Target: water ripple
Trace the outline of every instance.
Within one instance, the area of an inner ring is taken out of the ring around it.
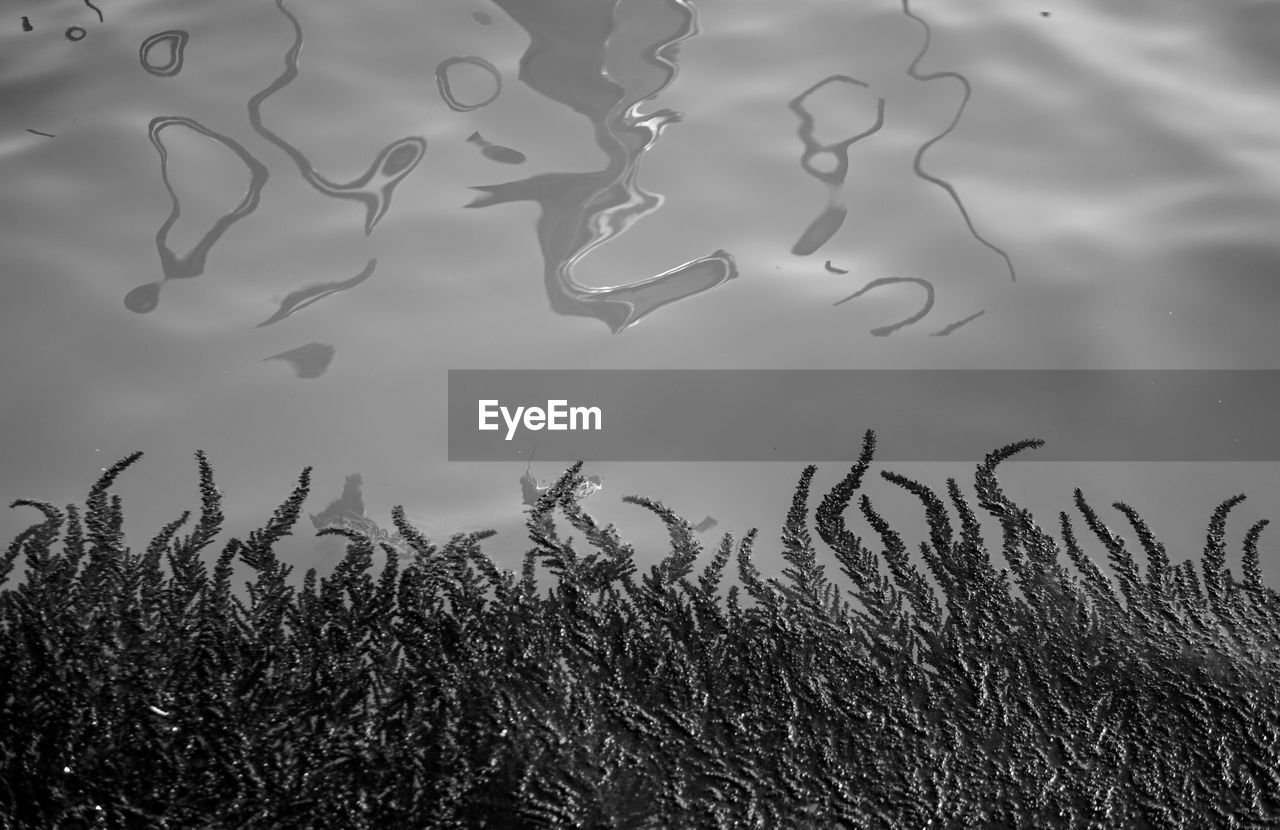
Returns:
[[[963,98],[952,120],[945,130],[923,144],[916,153],[913,162],[913,169],[920,178],[936,185],[946,191],[959,210],[972,236],[981,244],[994,252],[1004,260],[1012,281],[1016,281],[1016,274],[1013,263],[1006,252],[983,237],[976,229],[954,186],[942,179],[926,172],[923,168],[923,157],[930,148],[952,132],[962,116],[971,95],[971,85],[962,73],[951,71],[943,71],[927,74],[920,74],[917,67],[928,51],[931,40],[931,30],[926,21],[912,12],[909,7],[909,0],[903,0],[903,11],[906,16],[918,22],[924,29],[925,39],[920,51],[908,68],[907,74],[919,81],[923,82],[944,78],[954,78],[963,86]]]
[[[293,26],[295,38],[285,57],[285,69],[270,85],[251,98],[248,104],[249,117],[255,131],[289,155],[306,181],[323,194],[331,197],[356,200],[364,204],[366,209],[365,234],[369,234],[389,209],[394,189],[416,166],[426,151],[427,141],[419,136],[404,137],[384,147],[364,174],[345,184],[336,183],[322,176],[299,149],[266,127],[262,119],[261,105],[269,97],[290,84],[299,74],[299,56],[303,43],[303,33],[299,20],[285,8],[283,0],[276,0],[276,5]]]

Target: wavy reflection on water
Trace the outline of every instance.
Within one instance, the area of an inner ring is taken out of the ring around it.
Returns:
[[[173,77],[181,71],[184,62],[185,48],[189,40],[189,33],[183,30],[169,30],[154,34],[144,39],[139,48],[139,59],[142,66],[148,73],[161,77]],[[151,52],[162,44],[168,48],[168,62],[164,64],[155,64],[150,60]]]
[[[922,278],[908,277],[884,277],[875,279],[856,292],[832,304],[833,306],[842,304],[861,296],[874,289],[888,285],[906,283],[921,285],[926,291],[925,304],[919,312],[894,324],[875,328],[869,332],[874,336],[886,336],[905,326],[923,319],[935,305],[935,291],[931,282]],[[985,313],[985,309],[951,324],[936,332],[931,336],[945,336]]]
[[[815,139],[815,119],[804,104],[805,100],[827,84],[840,82],[868,88],[866,83],[846,75],[837,74],[824,78],[791,100],[788,105],[802,121],[797,132],[803,145],[801,168],[829,186],[828,206],[811,223],[792,248],[792,254],[803,256],[816,252],[841,228],[847,214],[842,191],[849,167],[848,149],[853,143],[879,130],[884,124],[885,98],[878,98],[877,122],[868,130],[836,144],[822,145]],[[971,94],[971,85],[961,73],[950,71],[921,74],[918,68],[928,51],[931,41],[931,29],[925,21],[911,11],[908,0],[902,0],[904,14],[924,27],[925,39],[920,51],[908,66],[907,75],[922,82],[943,78],[954,78],[961,83],[964,93],[960,105],[946,129],[921,145],[913,159],[913,170],[919,178],[943,189],[956,205],[972,237],[1004,260],[1012,281],[1016,281],[1016,270],[1006,252],[983,237],[977,230],[955,187],[939,177],[927,173],[923,167],[923,157],[928,150],[952,132],[962,116]],[[874,279],[857,292],[833,304],[840,305],[879,287],[908,281],[921,286],[926,290],[926,302],[919,312],[897,323],[870,330],[874,336],[885,336],[926,316],[934,305],[934,286],[923,278],[886,278]],[[984,313],[980,311],[934,332],[932,336],[946,336]],[[812,159],[823,153],[834,159],[836,165],[830,171],[815,167]],[[825,268],[834,273],[847,273],[832,267],[829,260]]]
[[[501,75],[495,66],[485,59],[473,56],[459,56],[443,60],[437,67],[435,75],[438,90],[441,98],[452,111],[459,112],[468,112],[485,107],[497,99],[501,93],[502,84]],[[494,83],[493,94],[477,102],[468,104],[461,101],[454,95],[448,73],[456,65],[474,65],[490,75]]]
[[[913,168],[918,177],[943,189],[956,205],[973,238],[1002,258],[1007,266],[1012,281],[1016,281],[1016,274],[1013,263],[1005,251],[983,237],[976,229],[954,186],[942,179],[925,172],[923,168],[923,156],[930,148],[952,132],[961,118],[971,96],[971,86],[967,78],[959,72],[943,71],[920,75],[918,67],[928,51],[931,40],[931,30],[926,21],[912,12],[909,7],[909,0],[902,0],[904,14],[919,23],[924,29],[925,39],[920,51],[908,68],[907,74],[917,80],[923,82],[944,78],[952,78],[960,82],[963,88],[963,98],[953,118],[945,130],[920,146],[914,158]]]
[[[255,327],[260,328],[273,324],[325,298],[357,286],[372,276],[377,264],[377,259],[370,259],[363,270],[352,278],[342,281],[314,284],[292,292],[284,298],[278,311],[269,318]]]
[[[467,206],[480,207],[519,201],[535,201],[541,209],[536,231],[544,261],[544,280],[551,308],[559,314],[597,317],[617,334],[657,309],[715,288],[738,275],[733,256],[722,250],[682,264],[647,279],[610,287],[587,287],[576,281],[571,270],[589,251],[615,237],[661,204],[661,198],[642,190],[636,182],[639,162],[666,126],[678,120],[679,115],[667,109],[641,116],[638,108],[668,86],[678,70],[674,59],[676,45],[696,32],[695,11],[686,0],[665,0],[631,7],[623,25],[648,34],[632,39],[616,38],[618,0],[585,4],[563,0],[495,0],[496,4],[529,33],[531,42],[520,61],[520,79],[534,91],[587,117],[594,126],[596,142],[609,159],[604,170],[582,173],[551,173],[476,189],[484,193]],[[639,51],[635,58],[656,70],[642,78],[613,79],[606,66],[610,48]]]
[[[414,169],[425,153],[427,141],[419,136],[404,137],[384,147],[364,174],[345,184],[335,183],[321,175],[299,149],[266,127],[261,116],[261,105],[266,99],[292,82],[299,73],[299,57],[303,42],[303,33],[298,19],[285,8],[283,0],[276,0],[276,5],[293,26],[295,38],[285,57],[285,70],[269,86],[251,98],[248,104],[249,117],[255,131],[289,155],[306,181],[325,196],[360,201],[366,207],[365,234],[369,234],[389,208],[395,187]]]
[[[163,275],[162,281],[149,283],[136,287],[125,296],[124,305],[134,313],[149,313],[157,307],[162,283],[169,280],[196,277],[203,273],[208,255],[212,247],[233,224],[252,213],[258,205],[261,191],[269,176],[267,168],[234,139],[212,130],[190,118],[175,116],[162,116],[151,120],[148,133],[150,140],[160,156],[162,181],[171,198],[171,211],[155,237]],[[251,178],[248,191],[237,207],[217,220],[185,256],[179,257],[167,245],[168,234],[180,215],[180,203],[168,177],[168,154],[161,139],[161,131],[172,126],[181,126],[195,131],[222,144],[236,154],[249,170]]]
[[[804,146],[800,163],[805,172],[825,183],[829,189],[828,202],[824,211],[812,222],[792,248],[792,253],[801,256],[812,254],[824,245],[841,227],[847,214],[842,192],[849,168],[849,148],[856,142],[877,132],[884,126],[885,98],[878,97],[876,122],[868,129],[845,140],[832,144],[819,144],[815,136],[815,119],[804,104],[806,99],[828,84],[843,83],[869,88],[868,84],[847,75],[835,74],[820,80],[789,101],[788,105],[801,121],[797,132]],[[828,171],[814,166],[813,159],[821,154],[835,159],[835,168]]]
[[[919,320],[926,316],[934,304],[934,288],[929,281],[919,278],[891,277],[886,277],[873,280],[856,292],[832,304],[839,305],[861,296],[871,290],[888,285],[904,283],[911,283],[920,285],[926,290],[926,301],[921,310],[915,314],[895,324],[874,329],[870,332],[875,336],[887,336],[896,330]]]

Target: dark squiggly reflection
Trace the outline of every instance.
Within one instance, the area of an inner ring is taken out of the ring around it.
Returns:
[[[937,332],[935,332],[930,336],[945,336],[950,334],[957,329],[971,321],[983,315],[986,310],[982,310],[947,326]]]
[[[169,30],[148,36],[142,43],[139,49],[139,57],[141,65],[150,74],[163,77],[175,76],[181,71],[184,60],[184,51],[189,39],[189,34],[182,30]],[[159,65],[150,62],[150,51],[163,44],[168,46],[169,58],[167,64]]]
[[[791,100],[788,105],[802,121],[797,132],[804,146],[800,166],[808,173],[828,185],[829,193],[827,207],[809,226],[792,248],[793,254],[802,256],[812,254],[824,245],[841,227],[847,214],[842,198],[842,190],[849,168],[848,151],[852,144],[878,131],[884,124],[885,98],[878,98],[876,122],[871,128],[843,141],[827,145],[819,144],[814,136],[815,122],[804,100],[829,83],[846,83],[869,89],[866,83],[846,75],[832,75],[814,84]],[[826,172],[814,166],[813,159],[820,154],[830,155],[835,161],[835,168]]]
[[[284,6],[283,0],[276,0],[276,5],[294,28],[295,39],[285,58],[285,70],[275,81],[248,102],[249,118],[255,130],[290,156],[307,182],[322,193],[335,198],[352,199],[363,203],[366,209],[365,234],[369,234],[389,208],[395,187],[417,166],[427,147],[426,139],[416,136],[403,138],[386,146],[363,175],[345,184],[335,183],[320,175],[301,151],[265,126],[261,114],[261,105],[269,97],[292,82],[298,75],[302,36],[301,24]]]
[[[923,308],[916,314],[892,325],[872,329],[871,334],[875,336],[887,336],[896,330],[925,317],[934,305],[934,287],[925,279],[914,278],[885,277],[873,280],[858,291],[832,304],[839,305],[861,296],[869,291],[882,286],[901,283],[913,283],[923,286],[926,292],[926,301]]]
[[[536,92],[587,117],[595,127],[595,139],[608,158],[607,166],[598,172],[544,174],[513,182],[476,188],[484,193],[468,206],[475,207],[530,200],[541,205],[537,233],[544,260],[544,278],[551,308],[559,314],[597,317],[618,333],[657,309],[714,288],[738,275],[733,257],[722,249],[647,279],[614,287],[589,288],[575,281],[571,268],[591,251],[658,207],[661,200],[636,186],[638,163],[666,126],[679,118],[667,109],[642,117],[638,107],[666,87],[676,75],[675,48],[695,31],[695,12],[687,0],[657,0],[632,6],[623,23],[648,34],[641,38],[614,38],[616,0],[586,3],[569,0],[494,0],[497,5],[528,32],[532,41],[520,61],[520,79]],[[611,78],[606,70],[606,49],[623,47],[640,52],[627,60],[650,71],[630,74],[624,81]]]
[[[195,277],[203,273],[209,251],[231,225],[252,213],[258,205],[260,193],[268,178],[268,170],[241,145],[229,137],[216,132],[189,118],[174,116],[162,116],[152,120],[149,127],[149,137],[160,156],[162,181],[171,198],[172,206],[169,215],[157,233],[156,244],[164,280],[143,285],[132,290],[125,296],[124,305],[135,313],[147,313],[157,308],[162,281]],[[172,126],[181,126],[195,131],[222,144],[236,154],[249,170],[251,177],[248,192],[235,209],[219,218],[194,247],[184,257],[179,257],[167,246],[167,235],[180,215],[180,205],[169,179],[167,167],[168,155],[160,136],[162,130]]]
[[[481,150],[483,156],[495,162],[507,164],[520,164],[527,160],[526,156],[522,153],[513,149],[487,141],[477,132],[472,133],[466,140],[470,143],[476,144]]]
[[[922,161],[927,150],[951,133],[958,123],[971,96],[971,85],[962,73],[950,71],[937,72],[925,75],[919,73],[918,66],[929,49],[931,38],[931,31],[926,21],[914,14],[909,7],[909,0],[903,0],[903,10],[905,15],[921,24],[925,33],[925,40],[920,51],[907,70],[908,75],[921,82],[944,78],[954,78],[960,82],[964,91],[963,97],[954,117],[945,130],[920,146],[914,158],[913,167],[917,176],[943,189],[957,206],[972,236],[981,244],[1001,257],[1007,266],[1012,281],[1016,281],[1016,274],[1013,263],[1005,251],[987,240],[979,234],[953,185],[924,171]]]
[[[873,280],[858,291],[832,304],[840,305],[856,298],[876,288],[899,283],[912,283],[922,286],[926,292],[926,300],[922,309],[917,313],[894,324],[873,329],[869,332],[875,336],[887,336],[898,329],[922,319],[927,315],[934,305],[934,288],[928,280],[917,278],[884,277]],[[984,310],[956,322],[933,334],[932,336],[945,336],[967,323],[983,314]]]
[[[370,259],[364,269],[357,275],[344,281],[315,284],[290,293],[284,298],[278,311],[255,327],[264,327],[275,323],[329,296],[357,286],[372,276],[377,264],[377,259]]]
[[[101,10],[89,0],[84,0],[84,5],[96,13],[100,23],[104,22],[104,17]]]
[[[327,370],[332,360],[335,350],[333,346],[325,343],[313,342],[263,359],[263,362],[270,360],[279,360],[289,363],[297,377],[307,379],[313,379],[322,376]]]
[[[803,256],[816,252],[839,230],[847,216],[847,207],[837,199],[835,190],[833,190],[826,208],[808,227],[792,248],[792,254]]]
[[[498,98],[501,92],[501,75],[494,65],[482,58],[471,56],[460,56],[447,59],[438,65],[435,74],[439,94],[449,108],[457,112],[469,112],[486,106]],[[488,73],[493,78],[494,88],[490,96],[476,103],[464,104],[454,96],[449,78],[449,70],[458,65],[474,65]]]

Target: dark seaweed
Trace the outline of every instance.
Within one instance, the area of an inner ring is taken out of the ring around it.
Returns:
[[[670,531],[671,553],[638,575],[631,548],[579,507],[580,464],[569,469],[532,507],[523,575],[499,570],[480,548],[486,533],[454,536],[438,548],[393,512],[412,559],[349,528],[321,531],[347,538],[347,555],[326,578],[310,569],[298,586],[273,549],[294,528],[309,488],[309,469],[263,528],[206,557],[224,522],[211,468],[199,453],[200,516],[181,515],[138,553],[125,545],[121,500],[108,491],[136,454],[111,467],[91,490],[84,509],[18,500],[44,517],[14,539],[0,561],[0,580],[24,561],[25,580],[0,594],[0,819],[5,827],[613,828],[1268,827],[1280,824],[1279,594],[1261,583],[1258,522],[1246,534],[1241,581],[1225,566],[1225,520],[1242,495],[1223,502],[1210,521],[1202,563],[1173,563],[1132,507],[1117,502],[1146,555],[1146,571],[1077,490],[1075,506],[1106,552],[1115,583],[1083,551],[1068,513],[1059,514],[1060,544],[1005,495],[993,473],[1001,460],[1041,442],[1024,441],[990,454],[976,472],[977,504],[1001,522],[1005,569],[992,564],[973,509],[951,478],[945,500],[922,484],[886,471],[882,477],[919,498],[930,532],[917,561],[864,494],[857,508],[881,539],[878,553],[847,527],[844,514],[870,467],[875,441],[868,431],[860,459],[809,515],[814,466],[802,473],[782,536],[783,579],[765,579],[751,562],[757,533],[723,537],[707,564],[695,528],[656,501],[627,497],[660,517]],[[255,572],[246,595],[231,588],[236,560]],[[585,539],[589,552],[561,534],[564,520]],[[731,558],[741,585],[720,589]],[[826,572],[828,551],[846,581],[839,585]],[[540,589],[539,565],[555,578]]]

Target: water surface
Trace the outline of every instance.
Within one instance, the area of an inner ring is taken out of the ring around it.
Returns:
[[[382,522],[397,502],[436,531],[499,526],[498,550],[511,550],[522,518],[521,464],[448,464],[443,399],[448,368],[1275,368],[1280,202],[1279,12],[1267,2],[909,2],[606,0],[424,4],[259,3],[57,2],[0,11],[0,264],[4,276],[0,495],[65,502],[82,498],[95,471],[139,448],[148,454],[120,485],[138,543],[197,499],[193,450],[210,454],[237,530],[261,523],[305,465],[315,465],[312,513],[338,497],[348,476],[361,473],[368,514]],[[1228,530],[1234,548],[1251,521],[1272,515],[1280,485],[1275,464],[1027,464],[1006,467],[1005,480],[1049,527],[1080,485],[1118,528],[1115,499],[1137,506],[1178,557],[1199,553],[1212,506],[1237,491],[1251,494]],[[589,505],[630,533],[656,535],[656,520],[616,497],[638,491],[736,534],[755,524],[775,538],[801,465],[598,463],[587,468],[607,485]],[[877,482],[875,502],[922,538],[919,509]],[[889,464],[941,488],[946,474],[971,481],[972,465]],[[308,537],[289,553],[298,565],[330,565]],[[34,519],[28,510],[0,514],[5,539]],[[845,466],[826,464],[817,481],[835,483]],[[1263,569],[1278,575],[1264,534]],[[540,480],[563,466],[534,461]],[[1010,441],[1029,436],[1025,424],[1010,424]]]

